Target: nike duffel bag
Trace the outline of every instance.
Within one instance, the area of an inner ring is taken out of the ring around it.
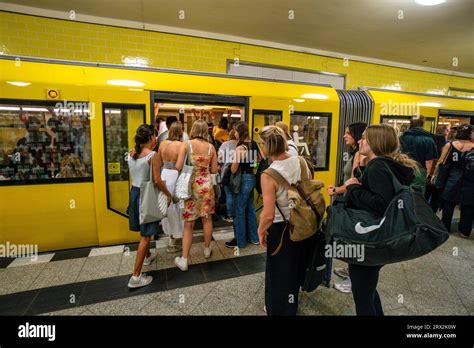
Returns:
[[[450,235],[440,220],[433,212],[420,191],[415,188],[404,186],[393,176],[393,182],[396,193],[382,217],[376,216],[364,210],[348,208],[344,200],[336,200],[332,207],[328,208],[327,249],[333,257],[354,264],[375,266],[399,262],[416,258],[427,254],[445,242]]]

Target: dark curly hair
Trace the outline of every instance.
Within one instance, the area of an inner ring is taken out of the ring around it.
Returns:
[[[471,135],[473,131],[473,126],[468,124],[465,124],[458,126],[456,133],[455,139],[460,140],[471,140]]]
[[[154,127],[150,125],[142,124],[137,128],[135,138],[134,136],[135,146],[135,154],[133,155],[133,159],[137,160],[142,150],[141,145],[149,142],[151,138],[155,135],[155,131]]]

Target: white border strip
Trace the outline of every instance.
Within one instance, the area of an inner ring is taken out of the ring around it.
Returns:
[[[474,74],[420,66],[373,58],[358,56],[336,52],[322,50],[267,41],[252,39],[236,36],[203,31],[166,26],[118,19],[94,16],[81,14],[76,12],[74,21],[104,25],[121,27],[174,34],[226,41],[280,49],[341,59],[347,58],[351,61],[382,65],[393,67],[427,72],[455,76],[470,78],[474,78]],[[46,9],[7,3],[0,3],[0,11],[5,11],[37,16],[69,20],[69,12]]]

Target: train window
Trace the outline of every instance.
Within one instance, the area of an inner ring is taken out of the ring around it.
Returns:
[[[92,165],[89,103],[83,102],[54,103],[35,101],[9,101],[5,103],[0,102],[0,181],[1,185],[64,182],[92,181]]]
[[[268,110],[253,110],[252,127],[252,139],[257,141],[258,134],[264,127],[269,125],[273,125],[277,122],[282,121],[282,111]]]
[[[130,149],[134,148],[134,138],[136,130],[140,125],[145,123],[145,105],[131,105],[103,104],[103,112],[105,139],[105,145],[107,189],[107,203],[109,209],[127,217],[127,209],[129,202],[129,192],[131,183],[131,179],[127,162],[127,156]]]
[[[411,116],[397,116],[381,115],[382,123],[389,124],[393,126],[399,130],[400,134],[404,133],[408,129],[410,125],[410,120]],[[426,117],[425,122],[424,129],[431,133],[435,133],[435,118],[431,117]]]
[[[308,156],[314,164],[316,170],[328,170],[329,168],[330,137],[331,117],[331,113],[299,112],[295,113],[290,116],[290,129],[291,135],[301,155]]]

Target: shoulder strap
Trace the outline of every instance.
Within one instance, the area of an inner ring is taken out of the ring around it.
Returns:
[[[212,145],[209,143],[208,155],[212,154],[211,153],[211,151]]]
[[[279,172],[272,168],[268,168],[262,173],[265,173],[269,175],[271,177],[277,182],[280,187],[281,185],[284,189],[288,189],[291,185],[290,184]]]
[[[298,151],[297,147],[293,144],[288,143],[288,146],[293,148]]]
[[[153,182],[154,182],[153,175],[153,160],[154,156],[156,153],[156,152],[151,156],[150,161],[150,165],[149,163],[150,171],[150,181]]]
[[[190,153],[191,155],[192,151],[191,141],[188,141],[186,142],[187,146],[186,154],[185,159],[185,164],[191,166],[191,158]]]
[[[306,161],[303,157],[299,156],[298,157],[300,165],[300,172],[301,170],[300,178],[300,182],[303,178],[309,178],[309,175],[307,166]],[[304,177],[303,175],[304,172]]]
[[[453,146],[452,142],[449,142],[450,145],[442,160],[440,159],[441,164],[445,165],[447,158],[448,158],[451,151],[453,147]]]

